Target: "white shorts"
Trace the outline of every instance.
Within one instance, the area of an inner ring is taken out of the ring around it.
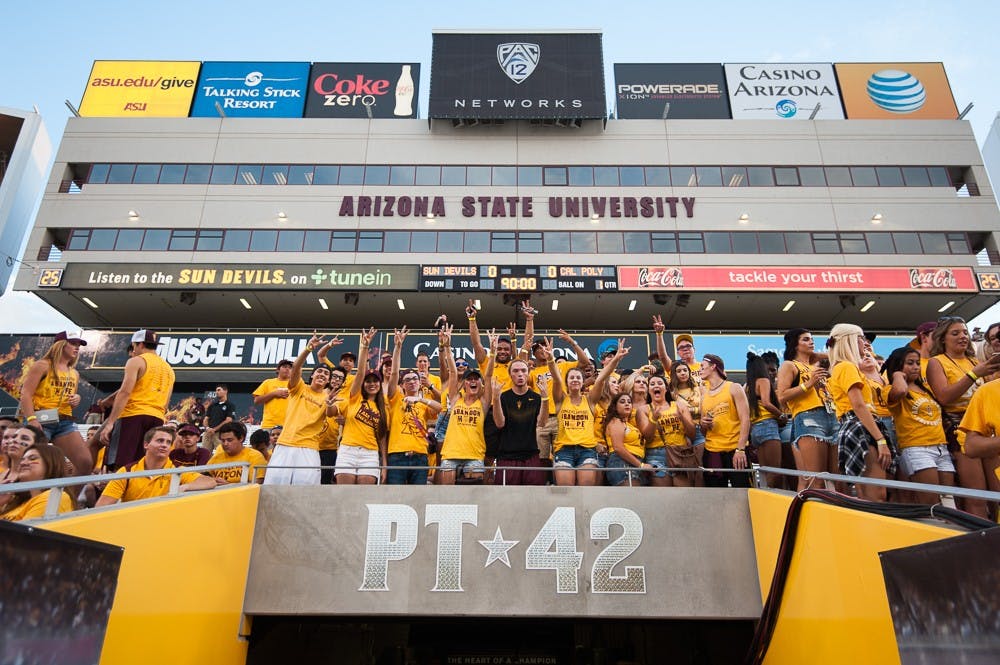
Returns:
[[[310,448],[294,447],[281,444],[277,444],[274,449],[265,474],[264,485],[320,485],[320,461],[319,452]],[[277,467],[301,467],[299,468],[275,468]]]
[[[381,471],[379,467],[379,451],[368,449],[363,447],[346,444],[342,444],[339,449],[335,469],[335,475],[371,476],[377,478],[381,477]]]
[[[945,444],[927,446],[915,446],[903,448],[900,455],[900,463],[903,471],[908,477],[924,470],[934,468],[941,472],[955,473],[955,468],[951,456]]]

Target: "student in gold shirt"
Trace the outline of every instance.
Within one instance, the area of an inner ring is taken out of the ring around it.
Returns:
[[[24,492],[0,495],[0,520],[17,521],[42,517],[45,512],[50,494],[54,492],[61,492],[58,513],[74,511],[74,502],[69,492],[64,489],[43,490],[37,489]],[[44,442],[27,447],[18,464],[16,482],[27,482],[61,478],[65,476],[64,454],[58,447]]]
[[[494,360],[497,356],[496,349],[499,338],[492,330],[489,335],[491,351],[487,361],[485,378],[477,369],[470,369],[460,376],[451,349],[453,326],[446,325],[439,338],[441,344],[440,355],[442,362],[448,362],[448,406],[450,417],[441,450],[440,470],[435,474],[435,483],[447,485],[454,484],[458,474],[472,481],[482,480],[485,472],[484,458],[486,451],[484,427],[492,395],[492,384]]]
[[[380,480],[384,482],[386,473],[387,453],[388,417],[381,375],[374,371],[367,371],[360,380],[352,382],[347,401],[337,401],[333,414],[344,418],[340,447],[338,451],[335,473],[337,484],[374,484]],[[362,358],[366,358],[373,339],[377,331],[373,326],[362,334],[359,353]],[[405,326],[402,332],[405,338]]]
[[[426,484],[428,477],[428,467],[428,422],[435,419],[441,410],[441,404],[437,401],[426,397],[422,389],[422,381],[428,376],[417,369],[404,369],[400,375],[398,382],[390,382],[387,388],[389,418],[388,449],[387,461],[389,467],[417,467],[412,469],[406,468],[390,468],[386,476],[386,484]],[[392,367],[399,367],[402,346],[406,335],[406,327],[396,332]]]
[[[228,422],[219,427],[218,433],[222,450],[214,454],[207,464],[211,465],[244,462],[248,462],[251,466],[248,475],[248,482],[262,483],[265,473],[266,461],[261,453],[250,447],[245,447],[246,427],[240,422]],[[218,469],[208,472],[216,481],[220,485],[241,483],[243,467],[237,466],[228,468]]]
[[[707,384],[702,403],[701,427],[705,434],[705,467],[712,468],[741,470],[749,468],[745,449],[749,442],[750,421],[748,401],[745,391],[733,382],[728,381],[722,359],[717,355],[705,354],[701,363],[700,376]],[[750,487],[749,473],[722,472],[705,473],[705,485],[711,487],[727,487],[731,481],[732,487]]]
[[[263,404],[263,413],[260,427],[267,430],[283,424],[287,408],[288,388],[288,382],[293,362],[287,359],[282,359],[276,367],[276,376],[263,381],[253,392],[253,404]]]

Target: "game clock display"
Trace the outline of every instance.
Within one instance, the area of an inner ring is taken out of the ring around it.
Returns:
[[[499,292],[588,292],[617,290],[617,272],[615,266],[489,265],[421,265],[420,270],[420,291],[476,291]]]

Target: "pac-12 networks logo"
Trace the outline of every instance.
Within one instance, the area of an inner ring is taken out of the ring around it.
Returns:
[[[957,288],[957,281],[951,269],[918,268],[909,268],[910,285],[913,289],[952,289]]]
[[[684,285],[683,273],[682,269],[676,267],[670,268],[653,268],[643,267],[639,269],[638,280],[638,288],[682,288]]]
[[[519,84],[528,78],[536,68],[540,58],[540,45],[522,42],[515,43],[502,43],[497,46],[497,58],[500,68],[515,84]]]

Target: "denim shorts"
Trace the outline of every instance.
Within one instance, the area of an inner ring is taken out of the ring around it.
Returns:
[[[427,484],[429,469],[390,468],[387,472],[386,484]],[[388,467],[428,467],[428,458],[427,454],[400,452],[398,453],[389,453],[387,457]]]
[[[704,445],[706,440],[705,435],[701,428],[700,424],[696,422],[695,427],[695,436],[692,440],[691,445],[696,446]]]
[[[460,474],[481,474],[485,472],[485,466],[483,461],[478,459],[446,459],[440,461],[440,470],[447,472],[454,471]]]
[[[615,453],[611,453],[608,458],[607,467],[608,470],[606,474],[609,484],[616,486],[626,484],[631,477],[632,485],[641,486],[642,482],[641,471],[637,468],[630,465]]]
[[[940,472],[946,472],[955,473],[955,468],[946,444],[942,444],[927,446],[915,446],[904,448],[900,451],[900,463],[903,471],[907,476],[911,476],[922,470],[935,468]]]
[[[41,426],[50,442],[56,438],[77,431],[76,425],[73,420],[66,420],[60,419],[60,420]]]
[[[660,447],[646,450],[645,455],[644,462],[653,466],[656,470],[652,475],[658,478],[666,477],[669,473],[664,469],[668,468],[666,448],[662,446]]]
[[[599,466],[598,455],[595,447],[587,447],[575,445],[563,445],[554,455],[554,462],[553,467],[557,469],[578,468],[585,466]]]
[[[765,442],[773,440],[780,441],[780,432],[776,419],[770,418],[753,424],[751,428],[750,437],[750,444],[756,448],[761,446]]]
[[[792,444],[798,449],[798,440],[803,437],[811,437],[832,445],[836,443],[836,437],[839,427],[836,417],[827,411],[825,407],[821,406],[800,413],[794,416],[792,423]]]

